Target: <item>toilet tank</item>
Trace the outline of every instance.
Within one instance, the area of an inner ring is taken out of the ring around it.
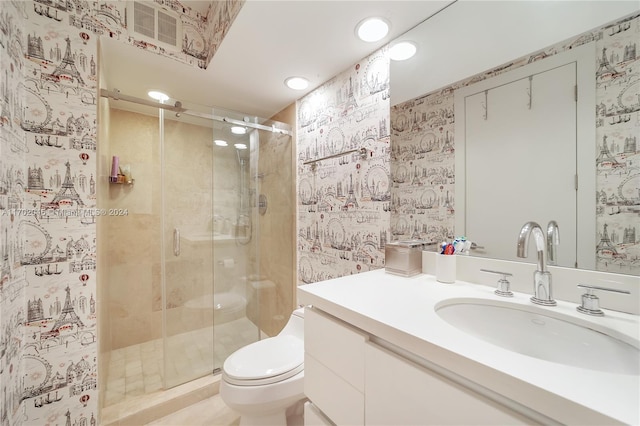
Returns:
[[[297,309],[293,311],[286,325],[278,335],[292,335],[304,340],[304,307]]]

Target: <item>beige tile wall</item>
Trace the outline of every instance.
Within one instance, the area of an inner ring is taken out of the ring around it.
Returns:
[[[108,265],[105,278],[109,292],[107,320],[111,327],[111,348],[116,349],[151,340],[161,336],[160,316],[154,316],[154,306],[160,308],[158,295],[154,293],[154,284],[160,277],[158,265],[160,252],[159,229],[160,220],[159,153],[158,145],[159,141],[158,118],[121,110],[111,109],[109,120],[109,162],[112,155],[119,155],[120,165],[129,164],[135,181],[134,185],[110,184],[108,190],[108,198],[104,208],[125,209],[128,215],[103,217],[105,224],[106,234],[101,243],[107,254]]]
[[[258,183],[260,192],[267,195],[268,208],[266,214],[258,216],[260,233],[259,238],[259,266],[261,275],[275,284],[273,288],[264,292],[260,305],[260,324],[263,331],[269,335],[276,335],[284,326],[295,306],[295,238],[295,189],[293,168],[295,141],[293,137],[280,135],[261,131],[261,141],[259,156],[258,172],[264,176]],[[295,104],[292,104],[271,119],[288,124],[295,128]]]
[[[107,207],[127,210],[127,216],[107,216],[105,226],[108,263],[109,311],[108,320],[112,326],[111,343],[114,349],[159,338],[162,334],[161,245],[161,177],[158,118],[126,111],[113,109],[110,118],[110,155],[119,155],[121,164],[130,164],[135,185],[110,185]],[[211,241],[192,247],[183,237],[211,231],[212,175],[211,128],[165,120],[165,241],[166,295],[169,312],[167,333],[171,335],[210,325],[211,316],[197,311],[183,310],[186,301],[212,292],[213,255]],[[180,229],[183,253],[178,257],[173,255],[173,228]]]
[[[227,220],[231,226],[237,217],[239,174],[235,148],[211,146],[212,128],[165,120],[165,270],[168,313],[167,332],[171,335],[212,325],[213,313],[184,308],[185,302],[213,293],[212,280],[215,276],[215,293],[228,292],[240,294],[248,300],[248,317],[268,335],[277,334],[285,324],[295,304],[294,294],[295,224],[293,161],[294,142],[291,137],[260,131],[258,171],[265,177],[251,184],[254,191],[268,195],[268,212],[262,217],[252,208],[256,234],[248,245],[242,245],[231,241],[211,243],[197,240],[196,236],[212,232],[214,224],[211,212]],[[160,260],[160,243],[161,209],[158,118],[120,110],[111,110],[110,125],[110,155],[119,155],[121,164],[130,163],[135,185],[110,185],[107,205],[112,208],[128,209],[128,215],[120,217],[106,217],[105,224],[108,265],[109,309],[112,349],[160,338],[162,329],[162,302]],[[295,103],[276,116],[278,121],[292,123],[295,118]],[[175,226],[182,235],[180,257],[174,257],[172,231]],[[235,263],[230,267],[222,267],[221,262],[231,257]]]

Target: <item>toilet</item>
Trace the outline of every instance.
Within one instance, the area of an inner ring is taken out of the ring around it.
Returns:
[[[287,418],[301,417],[303,404],[305,400],[303,385],[304,375],[304,308],[299,308],[292,313],[286,325],[278,335],[255,342],[237,350],[226,359],[223,365],[222,379],[220,383],[220,396],[227,406],[241,415],[240,426],[277,425],[287,425]]]

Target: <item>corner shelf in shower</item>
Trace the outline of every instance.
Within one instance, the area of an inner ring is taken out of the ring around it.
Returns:
[[[109,183],[111,184],[115,184],[134,185],[135,183],[135,179],[132,179],[128,181],[126,180],[124,175],[119,175],[116,177],[109,177]]]

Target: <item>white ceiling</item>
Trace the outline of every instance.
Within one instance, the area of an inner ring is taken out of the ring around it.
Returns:
[[[247,0],[207,69],[203,70],[107,38],[101,40],[101,70],[104,83],[103,88],[120,90],[124,94],[144,98],[149,89],[162,90],[186,106],[192,103],[205,106],[214,106],[264,118],[270,117],[312,90],[351,66],[451,3],[453,1],[370,1],[366,0],[348,1],[310,0],[282,1]],[[356,39],[355,32],[356,23],[369,16],[382,16],[391,23],[390,34],[379,43],[366,43]],[[284,79],[293,75],[307,77],[311,83],[307,91],[295,91],[284,86]],[[184,2],[200,8],[204,2]]]
[[[407,39],[417,43],[419,54],[410,60],[390,63],[393,82],[391,93],[392,105],[411,99],[566,39],[638,10],[638,1],[590,0],[564,1],[478,1],[472,0],[442,1],[426,0],[404,1],[347,1],[313,0],[279,1],[247,0],[207,69],[203,70],[106,38],[101,41],[102,60],[101,65],[106,89],[119,89],[122,93],[143,98],[150,89],[163,90],[190,109],[196,108],[192,104],[221,108],[263,118],[268,118],[394,39]],[[378,43],[365,43],[355,38],[355,25],[369,16],[383,16],[391,22],[391,33]],[[294,91],[284,86],[284,80],[292,74],[308,78],[312,83],[306,91]],[[206,11],[209,1],[185,1],[199,11]],[[128,103],[119,102],[116,107],[144,112]]]

